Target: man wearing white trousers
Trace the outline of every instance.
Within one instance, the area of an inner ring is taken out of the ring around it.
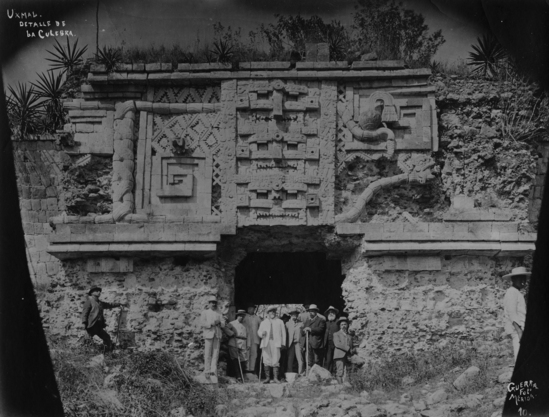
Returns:
[[[504,307],[505,333],[511,336],[512,340],[515,362],[517,358],[525,322],[526,312],[526,305],[524,297],[520,291],[526,284],[526,280],[532,274],[523,267],[513,268],[511,273],[503,276],[512,280],[512,285],[506,292],[503,303]]]
[[[280,382],[279,375],[280,348],[286,344],[286,330],[283,321],[276,317],[276,307],[272,307],[267,310],[267,317],[260,325],[258,332],[258,336],[262,339],[260,346],[262,350],[262,356],[265,369],[265,373],[267,377],[267,382]]]
[[[200,323],[203,329],[203,337],[205,342],[204,363],[205,363],[204,374],[208,377],[212,377],[217,378],[217,368],[222,332],[221,328],[225,325],[225,320],[217,308],[217,299],[214,295],[208,298],[208,308],[202,312]]]

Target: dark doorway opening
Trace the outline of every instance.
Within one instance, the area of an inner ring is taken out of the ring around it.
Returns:
[[[250,303],[259,304],[317,304],[322,313],[331,305],[337,308],[342,312],[344,307],[341,285],[344,277],[341,272],[341,262],[337,260],[328,260],[325,253],[315,252],[306,252],[292,253],[283,252],[279,253],[251,253],[237,266],[235,277],[235,303],[237,308],[243,308]]]

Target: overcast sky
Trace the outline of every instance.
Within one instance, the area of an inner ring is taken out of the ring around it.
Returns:
[[[300,14],[304,16],[318,15],[327,20],[339,20],[345,25],[351,26],[355,0],[347,0],[180,0],[99,0],[99,44],[116,46],[124,44],[128,46],[153,44],[170,46],[175,43],[185,45],[192,45],[197,37],[207,41],[213,39],[213,24],[220,21],[224,26],[241,27],[244,33],[257,28],[261,23],[271,23],[275,21],[274,14]],[[480,33],[476,28],[441,11],[441,0],[405,0],[404,7],[423,13],[430,30],[442,29],[446,41],[434,58],[442,62],[466,59],[471,45]],[[46,49],[53,50],[53,38],[40,39],[36,37],[3,66],[5,84],[12,84],[18,81],[34,80],[36,73],[48,70]],[[52,30],[61,29],[70,30],[75,36],[71,40],[79,39],[79,44],[89,44],[88,56],[95,50],[96,16],[96,0],[81,1],[81,6],[63,17],[66,27],[51,27]],[[13,7],[3,12],[2,21],[12,24],[17,20],[15,16],[10,20],[8,15],[14,12],[33,12],[33,3],[29,2],[25,7]],[[55,12],[46,10],[36,17],[27,21],[50,21],[53,26],[60,18]],[[17,27],[11,31],[19,37],[26,37],[26,30],[37,32],[39,28],[32,29]],[[57,37],[58,41],[65,42],[65,38]],[[26,5],[24,0],[18,3]]]

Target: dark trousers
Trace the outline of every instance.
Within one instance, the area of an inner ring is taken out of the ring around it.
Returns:
[[[310,367],[316,364],[317,365],[321,366],[323,355],[323,348],[321,348],[313,349],[309,344],[309,350],[307,356],[307,362],[309,366]]]
[[[113,348],[113,343],[108,333],[104,330],[103,325],[102,323],[98,322],[91,327],[86,329],[86,330],[90,337],[97,336],[102,340],[106,349],[106,351],[111,351]]]
[[[324,366],[327,370],[333,373],[332,369],[333,367],[333,358],[334,354],[335,346],[333,343],[333,341],[329,341],[327,346],[325,359]]]

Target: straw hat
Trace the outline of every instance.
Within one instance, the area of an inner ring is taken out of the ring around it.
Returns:
[[[516,267],[518,268],[513,268],[511,273],[504,275],[503,278],[511,278],[514,276],[529,276],[532,274],[524,267]]]
[[[336,322],[338,323],[336,324],[340,324],[342,322],[347,322],[345,323],[349,324],[349,319],[346,317],[342,317],[338,318]]]
[[[278,306],[273,306],[269,307],[266,311],[267,313],[271,311],[275,311],[276,313],[277,307]]]
[[[208,304],[210,302],[216,302],[217,304],[217,297],[215,296],[209,296],[207,300]]]
[[[245,310],[240,309],[238,310],[237,311],[235,315],[236,317],[241,316],[246,316],[247,314]]]
[[[318,312],[319,310],[316,304],[310,304],[307,311],[309,311],[314,310]]]

